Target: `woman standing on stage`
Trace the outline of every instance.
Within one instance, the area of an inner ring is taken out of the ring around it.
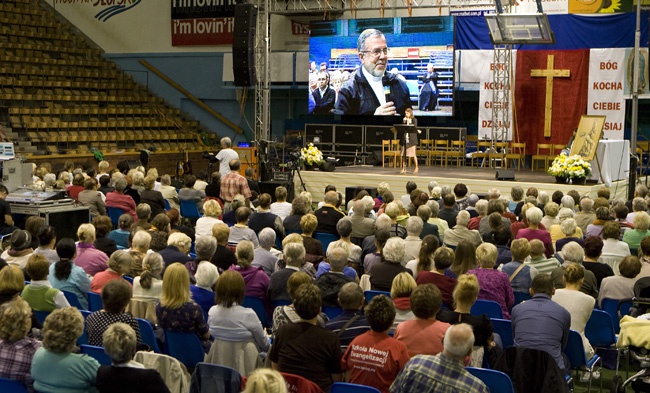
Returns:
[[[417,128],[417,121],[413,114],[412,108],[407,108],[405,111],[405,116],[403,120],[403,124],[408,125],[413,125],[413,132],[405,133],[404,138],[404,144],[406,148],[405,157],[402,161],[402,168],[401,173],[406,173],[406,159],[413,157],[415,164],[414,174],[418,173],[419,169],[418,164],[418,160],[416,156],[416,149],[418,145],[418,133],[420,132]]]

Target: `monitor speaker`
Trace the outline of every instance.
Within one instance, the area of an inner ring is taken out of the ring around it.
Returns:
[[[515,180],[515,172],[512,170],[497,170],[495,178],[498,180]]]
[[[256,29],[258,9],[254,4],[238,4],[235,6],[233,44],[232,48],[233,54],[233,70],[235,86],[242,87],[248,87],[253,86],[257,83],[255,61],[255,51]]]

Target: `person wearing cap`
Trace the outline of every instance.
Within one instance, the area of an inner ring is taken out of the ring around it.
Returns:
[[[4,259],[9,265],[14,265],[18,266],[23,270],[25,269],[28,259],[33,253],[33,248],[31,247],[32,237],[28,231],[18,229],[13,231],[10,238],[10,248],[2,253],[0,257]]]

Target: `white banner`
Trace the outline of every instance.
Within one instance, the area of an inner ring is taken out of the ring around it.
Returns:
[[[479,63],[481,66],[478,76],[480,85],[479,104],[478,133],[479,139],[492,139],[492,110],[494,89],[493,72],[495,66],[493,62],[493,51],[471,51],[474,52],[480,52],[480,56],[476,57],[471,61],[463,60],[468,67],[478,67]],[[509,117],[506,121],[505,127],[507,128],[507,139],[512,141],[512,117],[513,113],[512,106],[512,95],[508,99],[510,106]],[[515,75],[516,57],[516,51],[512,51],[512,65],[511,75]],[[510,90],[514,92],[514,80],[511,80]],[[497,86],[497,88],[508,88],[505,86]]]
[[[590,49],[588,99],[587,115],[606,115],[606,121],[604,127],[604,138],[616,140],[623,140],[625,119],[624,81],[625,75],[625,48],[611,48],[609,49]]]
[[[568,14],[568,0],[555,1],[557,0],[542,0],[541,3],[543,12],[547,14]],[[513,8],[513,13],[526,14],[537,13],[537,0],[518,0]]]

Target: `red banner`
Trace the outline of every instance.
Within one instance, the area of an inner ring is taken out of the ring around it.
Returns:
[[[234,22],[234,18],[230,17],[222,18],[202,18],[180,19],[172,20],[172,46],[216,45],[232,45],[233,41]]]
[[[587,108],[589,69],[589,50],[543,51],[537,51],[517,50],[517,56],[515,98],[516,106],[516,121],[519,139],[527,144],[527,154],[536,154],[537,143],[567,144],[582,115],[587,113]],[[549,55],[554,55],[554,61],[552,69],[557,72],[564,70],[569,70],[569,77],[552,76],[551,137],[544,137],[544,127],[546,111],[546,100],[547,76],[532,76],[532,70],[538,70],[534,73],[549,73],[548,67]]]

